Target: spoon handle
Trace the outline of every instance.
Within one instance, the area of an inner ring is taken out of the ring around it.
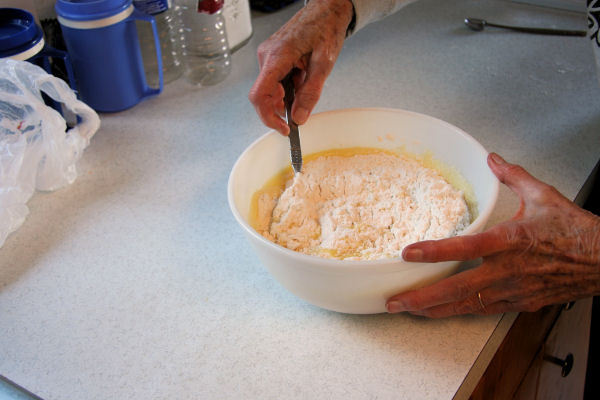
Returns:
[[[291,163],[295,174],[301,172],[302,166],[302,156],[298,125],[293,120],[291,116],[291,111],[295,96],[295,91],[293,77],[296,72],[296,68],[294,68],[281,82],[284,89],[284,101],[286,112],[286,117],[288,125],[290,129],[289,135]]]
[[[487,26],[495,27],[499,28],[508,29],[515,31],[527,33],[531,33],[549,35],[574,36],[581,36],[585,37],[588,33],[586,31],[545,28],[527,27],[511,26],[486,22]]]

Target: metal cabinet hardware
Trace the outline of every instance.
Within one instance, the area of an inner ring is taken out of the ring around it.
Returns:
[[[574,358],[573,354],[569,353],[565,358],[566,359],[562,359],[549,355],[544,355],[543,359],[557,365],[561,367],[561,377],[567,377],[573,368]]]

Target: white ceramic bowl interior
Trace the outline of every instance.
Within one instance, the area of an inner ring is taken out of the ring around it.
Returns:
[[[251,227],[248,220],[252,195],[272,177],[289,163],[289,139],[272,130],[258,139],[245,150],[233,167],[228,181],[228,199],[233,214],[255,249],[259,258],[277,281],[294,294],[310,303],[323,308],[344,313],[364,314],[385,312],[385,300],[395,294],[432,283],[448,276],[456,271],[459,262],[423,263],[408,263],[399,258],[367,261],[350,261],[326,259],[289,250],[266,239]],[[434,158],[457,169],[473,188],[479,215],[462,234],[471,234],[483,230],[497,199],[500,184],[487,165],[487,151],[473,138],[461,130],[439,119],[417,113],[396,109],[362,108],[331,111],[312,115],[308,122],[300,127],[302,150],[305,155],[329,149],[356,147],[370,147],[395,150],[401,148],[413,154],[432,153]]]

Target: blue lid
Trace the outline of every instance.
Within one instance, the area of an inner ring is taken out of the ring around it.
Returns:
[[[9,57],[27,50],[36,44],[44,37],[41,29],[36,23],[32,14],[24,10],[12,8],[0,8],[0,58],[4,58]]]
[[[55,7],[55,9],[58,15],[66,19],[78,21],[85,21],[106,18],[117,14],[127,9],[132,4],[132,0],[57,0]]]

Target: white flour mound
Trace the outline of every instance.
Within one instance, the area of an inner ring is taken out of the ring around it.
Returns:
[[[419,241],[444,238],[454,236],[470,224],[470,215],[462,192],[448,184],[437,171],[425,167],[415,159],[384,153],[374,153],[349,156],[323,156],[306,163],[301,174],[295,176],[278,200],[264,196],[259,201],[259,225],[265,228],[261,233],[270,240],[283,246],[296,251],[328,258],[347,259],[376,259],[400,257],[402,249],[409,244]]]

